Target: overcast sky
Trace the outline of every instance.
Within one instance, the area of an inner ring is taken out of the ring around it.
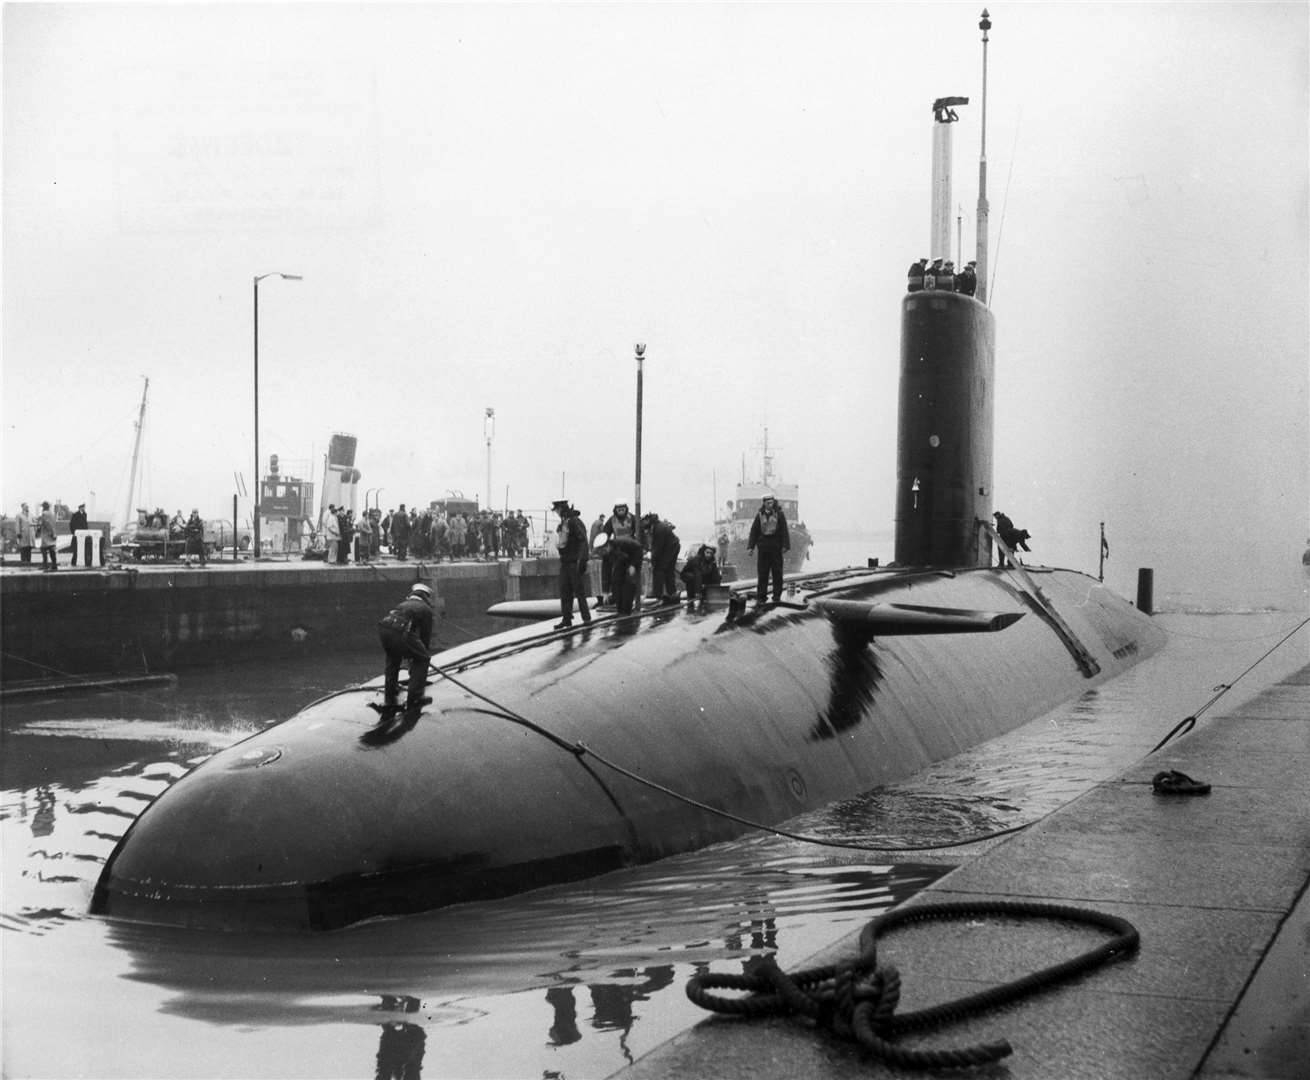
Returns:
[[[382,488],[382,508],[462,491],[486,501],[485,408],[494,408],[491,503],[536,510],[564,493],[589,517],[634,494],[635,342],[645,342],[642,502],[700,539],[767,426],[781,479],[801,484],[802,516],[815,528],[892,528],[899,314],[907,264],[928,250],[932,99],[969,95],[955,128],[956,188],[966,250],[972,248],[981,111],[980,4],[197,5],[5,4],[4,11],[3,509],[54,497],[121,520],[144,376],[150,378],[139,503],[229,517],[235,473],[254,473],[252,278],[273,271],[304,276],[260,284],[260,452],[317,477],[332,432],[356,434],[362,488]],[[1099,521],[1112,539],[1111,583],[1130,592],[1136,566],[1152,566],[1167,589],[1206,573],[1297,588],[1310,519],[1307,293],[1307,4],[991,4],[988,139],[997,352],[996,504],[1035,535],[1035,558],[1095,571]]]

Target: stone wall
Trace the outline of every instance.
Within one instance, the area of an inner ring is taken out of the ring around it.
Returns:
[[[352,649],[376,647],[375,623],[419,579],[432,585],[441,615],[436,636],[447,646],[509,627],[485,614],[487,607],[506,599],[541,599],[558,595],[557,559],[450,564],[392,563],[333,568],[321,563],[213,565],[202,570],[170,566],[57,572],[6,570],[0,580],[0,632],[4,636],[0,677],[7,683],[77,674],[157,672],[262,657],[293,656],[306,649]]]

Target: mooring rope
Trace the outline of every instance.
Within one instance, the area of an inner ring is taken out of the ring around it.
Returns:
[[[745,974],[703,974],[691,977],[685,988],[689,1000],[707,1010],[746,1018],[798,1014],[849,1039],[853,1037],[877,1057],[895,1066],[914,1069],[971,1067],[991,1063],[1013,1052],[1007,1040],[948,1050],[914,1049],[897,1046],[891,1040],[904,1032],[924,1030],[1021,999],[1105,963],[1132,955],[1138,948],[1140,936],[1134,925],[1119,917],[1087,909],[1038,902],[984,901],[899,907],[873,920],[860,933],[860,953],[855,960],[784,974],[772,956],[763,957]],[[978,993],[912,1013],[895,1015],[900,995],[900,976],[893,964],[878,965],[876,944],[879,936],[900,925],[941,920],[994,916],[1056,920],[1086,924],[1110,931],[1115,936],[1083,954]],[[725,997],[709,992],[718,989],[750,992],[749,997]]]
[[[1239,681],[1253,670],[1298,632],[1310,623],[1310,616],[1303,620],[1229,683],[1221,683],[1213,687],[1214,694],[1199,710],[1180,721],[1149,751],[1147,756],[1159,750],[1174,738],[1190,731],[1195,725],[1199,717],[1210,708]]]

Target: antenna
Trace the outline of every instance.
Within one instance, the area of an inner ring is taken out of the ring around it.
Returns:
[[[979,192],[976,217],[976,298],[986,306],[988,302],[988,219],[986,143],[987,63],[988,30],[992,27],[988,12],[984,9],[978,26],[982,32],[983,62],[981,142],[979,168]]]

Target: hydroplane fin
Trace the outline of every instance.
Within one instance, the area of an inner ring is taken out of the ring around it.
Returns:
[[[865,632],[883,636],[932,634],[993,632],[1003,630],[1023,617],[1024,612],[994,612],[915,605],[880,603],[854,600],[820,599],[813,604],[836,622],[858,628]]]

